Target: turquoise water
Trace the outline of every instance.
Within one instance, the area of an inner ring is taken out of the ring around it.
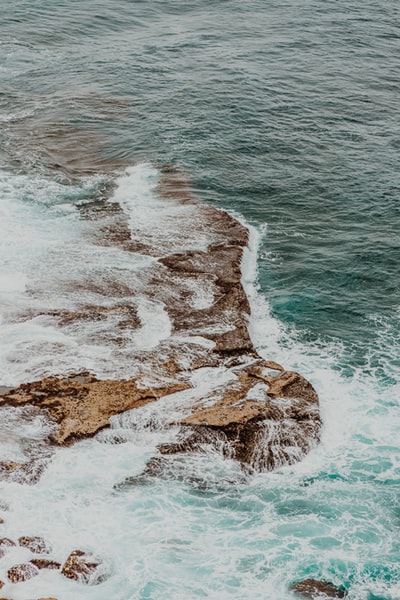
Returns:
[[[92,227],[74,213],[75,206],[107,194],[110,171],[137,162],[180,164],[190,175],[199,198],[241,215],[260,232],[257,280],[249,283],[253,312],[253,337],[260,352],[304,373],[318,389],[325,426],[321,446],[297,467],[244,480],[235,467],[214,457],[211,467],[200,458],[182,466],[176,477],[115,494],[113,484],[143,467],[155,443],[145,436],[120,448],[89,441],[56,458],[43,481],[33,490],[5,484],[2,494],[23,525],[35,522],[62,552],[78,542],[92,548],[97,545],[112,564],[113,576],[99,587],[79,587],[79,598],[161,599],[166,598],[290,598],[289,583],[307,576],[328,579],[349,589],[349,599],[392,600],[400,598],[399,494],[400,248],[399,170],[400,122],[398,71],[400,56],[400,8],[393,0],[283,2],[104,0],[95,3],[87,1],[3,0],[0,18],[0,139],[3,290],[23,295],[25,278],[36,270],[45,281],[44,253],[53,247],[61,255],[52,262],[46,291],[50,304],[60,302],[50,280],[62,267],[62,252],[78,248],[91,260],[90,248],[80,242]],[[3,330],[1,385],[41,372],[35,344]],[[44,573],[20,593],[54,594],[61,600],[76,598],[76,588]],[[62,146],[77,156],[88,172],[52,170],[48,146]],[[35,329],[34,340],[48,336],[48,350],[56,373],[65,360],[54,351],[60,340],[54,332]],[[22,352],[27,370],[14,368],[10,357]],[[5,294],[1,311],[11,301]],[[56,482],[61,469],[64,484]],[[74,474],[68,466],[80,465]]]

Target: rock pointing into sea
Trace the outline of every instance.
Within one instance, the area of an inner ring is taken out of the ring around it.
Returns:
[[[140,286],[140,299],[131,294],[129,302],[117,286],[96,289],[96,295],[107,295],[107,306],[83,304],[73,310],[69,307],[42,312],[61,332],[72,325],[82,327],[92,322],[114,323],[109,343],[122,344],[128,334],[143,335],[147,331],[142,308],[144,302],[155,304],[161,309],[165,332],[154,341],[139,344],[131,358],[136,374],[128,379],[100,379],[90,372],[52,376],[3,391],[0,397],[0,410],[28,408],[48,420],[50,432],[38,452],[41,462],[37,467],[32,451],[25,462],[9,464],[0,463],[1,476],[14,480],[37,480],[52,446],[66,446],[109,427],[111,417],[171,397],[179,407],[178,413],[164,419],[164,427],[179,431],[173,442],[158,447],[162,455],[201,451],[209,445],[239,461],[249,469],[265,471],[296,462],[318,443],[321,424],[317,394],[310,383],[299,374],[260,356],[253,345],[249,332],[250,306],[242,281],[244,254],[248,254],[249,232],[237,219],[223,211],[198,202],[192,195],[185,178],[174,170],[165,168],[155,192],[162,202],[162,223],[151,235],[139,222],[132,225],[120,205],[115,202],[103,207],[104,227],[100,222],[97,244],[121,247],[132,258],[147,256],[150,262]],[[201,385],[203,375],[215,382],[204,391]]]

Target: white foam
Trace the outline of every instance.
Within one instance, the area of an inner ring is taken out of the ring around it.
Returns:
[[[157,194],[156,190],[159,178],[159,172],[149,164],[139,164],[127,169],[125,173],[117,179],[117,188],[111,201],[117,201],[123,208],[128,216],[133,237],[147,243],[162,255],[190,250],[206,250],[211,240],[210,233],[204,230],[199,222],[198,209],[196,205],[188,204],[183,204],[172,199],[166,199]]]
[[[215,392],[235,377],[228,369],[203,368],[191,373],[193,388],[112,418],[110,431],[66,449],[57,449],[40,482],[32,487],[9,483],[3,485],[2,500],[10,509],[1,511],[3,535],[15,540],[21,535],[43,535],[53,547],[53,558],[62,561],[76,547],[102,554],[112,576],[99,586],[85,586],[68,580],[55,572],[45,571],[23,584],[6,584],[1,593],[16,600],[52,596],[65,600],[111,598],[122,600],[129,598],[162,600],[173,592],[174,600],[203,597],[213,600],[238,600],[261,597],[288,600],[290,582],[310,576],[339,583],[351,579],[351,599],[362,600],[370,590],[392,600],[398,599],[398,586],[368,575],[368,565],[381,561],[386,568],[394,562],[398,534],[389,481],[400,478],[397,454],[399,388],[382,388],[374,378],[358,371],[350,378],[342,377],[335,365],[341,346],[303,345],[273,316],[257,285],[257,239],[266,232],[251,229],[249,250],[244,255],[242,280],[251,303],[250,335],[261,354],[309,377],[319,394],[324,425],[321,444],[297,465],[245,478],[237,464],[207,450],[201,455],[167,458],[167,476],[150,478],[119,493],[112,486],[141,473],[159,443],[175,440],[176,429],[158,429],[183,415],[187,405]],[[9,253],[23,278],[17,279],[12,293],[15,309],[42,306],[73,307],[79,303],[79,294],[71,293],[68,283],[88,280],[106,287],[114,278],[114,265],[119,264],[118,278],[140,298],[145,271],[152,268],[152,259],[91,245],[84,234],[91,232],[71,214],[49,221],[48,214],[14,202],[11,194],[7,199],[15,227],[8,229],[11,244],[18,235],[17,223],[31,233],[27,244],[15,242]],[[41,357],[57,370],[63,361],[101,371],[128,372],[129,353],[137,344],[162,342],[170,328],[162,304],[150,305],[142,294],[142,328],[134,333],[140,337],[119,354],[110,346],[99,342],[100,331],[112,332],[112,320],[59,332],[52,317],[37,317],[16,323],[4,320],[0,323],[1,373],[4,378],[28,378],[27,371],[38,376],[45,368]],[[10,433],[16,426],[7,418],[2,421],[5,457],[21,457],[20,438]],[[26,550],[17,548],[0,559],[0,579],[6,580],[5,570],[12,563],[27,560]],[[34,421],[21,430],[21,438],[37,441],[42,425]],[[85,302],[107,302],[98,291],[81,289]],[[152,225],[151,217],[146,225],[145,207],[139,208],[142,232]],[[181,336],[178,340],[213,345],[208,339]],[[0,296],[5,314],[12,308],[9,293]],[[42,261],[51,267],[48,276],[42,265],[39,278],[35,269]],[[45,282],[45,293],[39,294],[32,282]],[[154,329],[150,318],[155,308],[158,312]],[[126,205],[133,224],[134,204]],[[113,434],[126,442],[111,444]],[[145,187],[146,178],[139,169],[138,177]],[[22,218],[28,211],[29,227]],[[250,397],[259,398],[255,387]],[[76,263],[81,251],[85,260]]]
[[[171,334],[172,327],[170,319],[162,303],[143,298],[139,298],[138,303],[138,313],[141,323],[141,328],[132,335],[133,339],[137,347],[148,350],[157,347],[163,340],[168,338]]]

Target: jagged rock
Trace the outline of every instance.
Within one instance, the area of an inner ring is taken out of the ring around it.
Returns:
[[[28,563],[24,563],[13,566],[9,569],[7,573],[9,581],[13,583],[23,582],[28,580],[35,576],[39,574],[39,569],[33,565]]]
[[[307,598],[312,600],[316,599],[331,598],[343,598],[346,596],[346,592],[342,589],[337,587],[329,582],[312,579],[307,579],[293,584],[289,587],[293,591],[304,598]]]
[[[36,567],[41,570],[42,569],[46,569],[57,570],[61,568],[61,564],[55,561],[47,559],[31,559],[30,562],[31,563]]]
[[[205,446],[210,445],[227,455],[257,470],[271,470],[285,464],[294,463],[314,445],[319,438],[319,432],[321,424],[317,395],[310,383],[297,373],[284,371],[274,376],[263,376],[260,367],[245,369],[234,384],[226,389],[221,398],[206,408],[198,407],[188,416],[178,423],[182,426],[179,443],[160,445],[159,449],[162,454],[171,454],[201,450]],[[265,396],[260,400],[253,400],[248,397],[257,380],[266,385]]]
[[[105,580],[107,577],[102,561],[96,558],[92,555],[76,549],[75,551],[71,552],[62,568],[62,573],[65,577],[85,583],[93,583],[98,584]]]
[[[36,554],[50,554],[51,549],[43,538],[36,536],[32,537],[28,536],[23,536],[18,539],[19,545],[23,547],[28,548],[32,552]]]

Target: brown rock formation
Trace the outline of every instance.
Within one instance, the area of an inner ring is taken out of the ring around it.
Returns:
[[[273,377],[263,376],[260,365],[256,367],[244,368],[235,383],[226,387],[221,398],[216,400],[212,406],[204,408],[195,407],[192,413],[178,423],[182,425],[181,441],[175,444],[166,444],[159,447],[161,454],[173,454],[178,452],[197,451],[208,445],[220,448],[227,455],[258,470],[270,470],[285,464],[290,464],[299,460],[300,455],[308,451],[318,436],[320,425],[317,396],[310,383],[297,373],[284,371]],[[263,388],[259,386],[258,393],[263,395],[260,400],[251,398],[251,391],[259,381],[263,382]]]
[[[100,571],[103,565],[101,561],[86,553],[80,550],[76,550],[71,552],[62,568],[62,574],[66,577],[83,583],[87,583],[90,581],[93,583],[101,583],[106,577],[105,573]]]
[[[14,566],[9,569],[7,573],[8,579],[13,583],[17,583],[26,581],[39,574],[39,570],[34,565],[27,563],[23,563]]]
[[[313,579],[307,579],[296,583],[291,586],[290,589],[300,596],[313,600],[315,599],[334,598],[343,598],[347,595],[344,590],[333,585],[332,583]]]
[[[194,392],[192,401],[185,395],[181,407],[182,416],[169,424],[181,427],[178,442],[161,446],[159,451],[164,455],[187,451],[199,451],[211,444],[224,453],[260,471],[296,462],[318,442],[321,423],[317,396],[311,385],[301,376],[259,356],[251,341],[248,328],[250,306],[242,284],[242,258],[249,239],[248,229],[226,212],[196,201],[184,176],[175,170],[165,167],[157,188],[165,203],[165,217],[154,233],[139,222],[130,227],[122,207],[115,203],[104,203],[98,213],[99,225],[96,243],[100,245],[117,245],[125,252],[151,257],[140,284],[140,298],[136,301],[135,291],[127,282],[109,281],[105,278],[86,284],[98,299],[107,298],[106,304],[88,304],[35,314],[52,320],[61,330],[91,322],[112,323],[107,342],[115,347],[124,347],[127,331],[140,331],[143,326],[139,301],[157,302],[170,323],[171,333],[161,338],[156,346],[133,349],[129,357],[137,375],[125,380],[99,379],[86,371],[76,375],[46,377],[40,381],[22,384],[17,389],[0,389],[0,408],[29,406],[46,415],[57,426],[48,438],[49,444],[67,445],[107,427],[111,416],[154,402],[163,397],[195,387],[192,375],[200,368],[217,369],[229,374],[229,383],[215,386],[200,399]],[[15,477],[27,472],[36,478],[31,455],[25,464],[0,463],[0,475]],[[174,209],[169,216],[169,202]]]
[[[32,553],[39,554],[49,554],[51,550],[50,548],[43,538],[36,536],[33,537],[29,536],[21,536],[18,540],[19,545],[23,547],[28,548]]]
[[[161,397],[188,388],[187,384],[176,381],[156,388],[152,390],[139,388],[136,380],[124,381],[99,381],[94,377],[87,374],[65,378],[55,377],[50,377],[31,384],[24,384],[4,397],[2,403],[15,406],[32,403],[36,406],[46,410],[51,417],[60,425],[59,430],[51,436],[51,441],[56,444],[67,445],[81,438],[90,436],[108,425],[111,416],[130,409],[140,407]]]
[[[46,559],[33,559],[29,561],[31,563],[40,570],[43,569],[59,570],[61,567],[61,563],[52,560]]]

